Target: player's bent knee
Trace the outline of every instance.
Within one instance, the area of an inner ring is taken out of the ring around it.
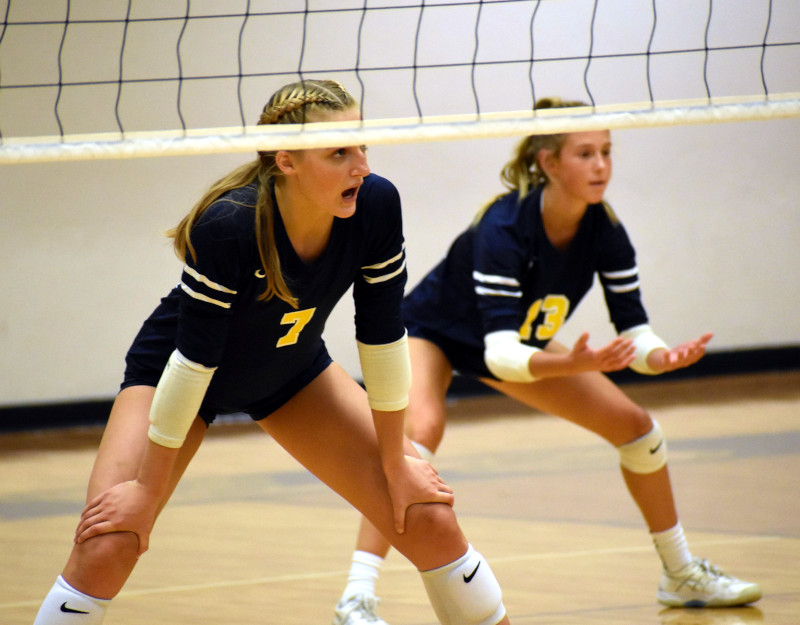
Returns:
[[[487,561],[469,545],[466,553],[455,561],[442,567],[421,573],[426,590],[437,617],[443,625],[497,625],[505,616],[506,612],[502,600],[502,591]]]
[[[413,504],[407,509],[406,518],[407,529],[412,529],[417,532],[421,532],[426,535],[435,534],[440,537],[454,532],[461,533],[452,507],[444,503],[435,503],[431,502]]]
[[[101,562],[106,563],[106,570],[129,569],[135,565],[139,557],[139,538],[134,532],[113,532],[111,533],[103,534],[87,539],[78,548],[81,553],[80,558],[86,561]]]
[[[620,457],[620,463],[622,467],[633,473],[642,474],[654,473],[667,464],[667,454],[666,443],[661,429],[657,421],[653,420],[652,429],[646,434],[629,443],[617,447]]]
[[[407,428],[406,433],[411,440],[419,442],[432,452],[437,448],[443,437],[445,428],[446,414],[438,412],[426,414],[425,418],[418,417],[414,420],[409,420],[406,426]],[[423,459],[430,460],[423,455]]]

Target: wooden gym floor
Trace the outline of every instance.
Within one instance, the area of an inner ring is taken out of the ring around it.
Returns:
[[[592,435],[553,417],[531,412],[499,395],[456,401],[436,467],[456,490],[456,509],[468,538],[489,560],[502,586],[511,622],[516,625],[601,625],[616,624],[723,625],[746,624],[795,625],[800,623],[800,372],[628,385],[624,389],[658,418],[668,438],[671,474],[681,516],[693,553],[710,559],[735,576],[762,583],[765,598],[748,608],[709,610],[666,610],[654,601],[660,566],[638,512],[624,489],[613,450]],[[214,425],[153,534],[150,549],[107,614],[105,625],[328,624],[345,581],[358,518],[356,513],[301,468],[252,423]],[[96,429],[0,434],[0,625],[31,625],[40,602],[63,565],[83,500],[85,484],[101,432]],[[436,623],[417,573],[395,552],[386,560],[377,590],[383,601],[379,614],[392,625],[424,625]]]

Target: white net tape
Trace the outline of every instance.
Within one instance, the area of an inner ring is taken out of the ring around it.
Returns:
[[[372,120],[331,124],[318,123],[291,129],[279,125],[212,129],[166,133],[135,133],[131,134],[52,137],[21,141],[8,140],[0,148],[0,163],[27,163],[57,160],[80,160],[234,153],[276,149],[298,149],[362,144],[371,145],[505,137],[601,129],[618,129],[693,124],[766,120],[800,116],[800,94],[769,101],[704,104],[687,102],[657,109],[645,103],[639,111],[627,104],[624,111],[614,107],[577,108],[534,112],[526,111],[476,115],[431,117],[422,121],[415,119]]]

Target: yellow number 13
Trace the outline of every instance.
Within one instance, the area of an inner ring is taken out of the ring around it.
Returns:
[[[536,328],[534,337],[538,340],[548,340],[554,337],[565,321],[569,310],[569,301],[564,295],[550,295],[536,301],[529,307],[525,321],[520,329],[521,340],[531,339],[534,324],[540,312],[544,311],[544,319]]]

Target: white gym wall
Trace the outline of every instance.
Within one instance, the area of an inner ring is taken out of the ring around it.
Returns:
[[[186,213],[208,185],[251,155],[222,155],[10,165],[0,167],[0,406],[112,397],[121,381],[125,351],[146,315],[180,278],[181,267],[163,233]],[[712,351],[800,345],[799,276],[800,119],[778,120],[614,131],[614,176],[607,197],[630,233],[638,252],[644,300],[655,330],[671,345],[713,330]],[[518,139],[510,138],[370,147],[371,169],[395,182],[403,197],[410,287],[443,256],[449,244],[484,202],[502,190],[498,175]],[[358,22],[351,14],[329,14],[329,21],[309,24],[305,68],[317,64],[352,67]],[[0,50],[0,76],[6,85],[25,73],[52,76],[61,30],[56,27],[38,43],[8,34]],[[190,128],[238,124],[235,79],[206,91],[188,84],[181,101]],[[518,110],[530,96],[526,68],[496,68],[477,71],[482,111]],[[43,94],[47,106],[7,95],[0,97],[0,127],[5,135],[56,133],[52,90]],[[419,80],[427,115],[474,110],[469,68]],[[365,73],[365,113],[371,118],[410,115],[411,72],[400,72],[384,80]],[[112,131],[115,88],[106,86],[87,97],[66,96],[62,103],[67,132],[89,132],[93,119]],[[251,60],[262,47],[263,72],[298,65],[299,23],[287,18],[248,47]],[[389,57],[390,46],[411,51],[414,41],[397,33],[417,25],[411,17],[375,15],[367,19],[362,59]],[[195,31],[197,42],[185,72],[229,72],[219,58],[235,55],[238,26],[222,31]],[[169,93],[129,87],[122,112],[140,128],[156,127],[163,110],[176,117],[174,84]],[[357,378],[361,376],[353,337],[352,304],[348,297],[329,320],[325,338],[333,357]],[[569,344],[586,329],[597,346],[613,336],[599,289],[594,290],[558,338]],[[615,38],[646,47],[649,25],[618,19],[621,3],[607,3],[596,27],[606,34],[595,41],[595,54],[609,47]],[[69,53],[81,58],[81,76],[118,72],[118,39],[109,36],[108,46],[117,45],[117,56],[110,61],[101,36],[72,37]],[[537,76],[537,94],[585,99],[582,63],[542,70]],[[423,47],[428,62],[439,44],[446,61],[453,47],[474,45],[474,10],[451,13],[446,28]],[[552,23],[564,26],[559,35],[581,54],[586,54],[586,28],[566,29],[591,2],[561,0],[542,4],[541,25],[550,10]],[[714,2],[714,11],[730,15],[722,30],[733,39],[756,23],[763,34],[763,2]],[[154,40],[131,29],[131,46],[151,47],[146,63],[156,75],[173,62],[177,25]],[[663,85],[674,80],[682,97],[696,97],[702,86],[702,57],[659,70]],[[590,84],[599,102],[613,101],[605,86],[627,71],[644,73],[644,64],[623,61],[617,69],[599,62]],[[800,7],[795,1],[774,2],[776,38],[797,41]],[[797,50],[782,63],[767,68],[774,91],[798,89]],[[759,69],[735,53],[713,61],[732,66],[727,75],[749,77],[730,87],[748,93]],[[273,80],[243,88],[245,114],[251,123],[277,84]],[[663,38],[703,37],[704,20],[696,29],[663,13]],[[485,22],[482,44],[488,55],[507,38],[502,29]],[[357,96],[361,90],[353,72],[309,76],[338,78]],[[623,97],[634,102],[647,97],[640,83]],[[551,40],[546,30],[537,38],[537,54],[543,54]],[[113,11],[117,3],[86,2],[96,10]],[[682,1],[676,10],[695,11],[696,2]],[[47,3],[63,19],[61,2]],[[506,13],[503,24],[512,24],[514,16]],[[219,102],[211,96],[225,90]]]

